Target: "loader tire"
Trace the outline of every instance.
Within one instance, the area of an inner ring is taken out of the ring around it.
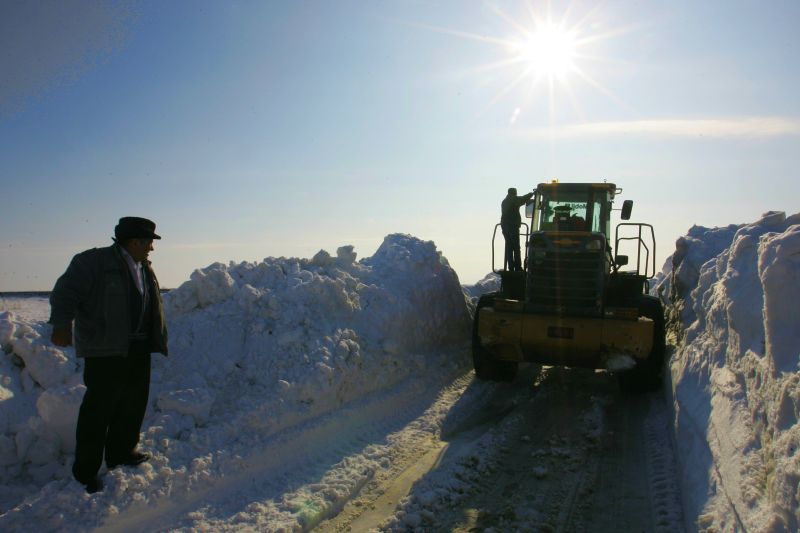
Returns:
[[[516,376],[518,368],[518,363],[513,361],[496,360],[491,353],[484,348],[481,343],[478,334],[479,310],[484,307],[491,306],[497,293],[489,293],[480,297],[475,313],[473,322],[472,341],[472,346],[473,364],[476,376],[479,380],[509,382],[513,381]]]
[[[654,326],[653,346],[647,359],[641,361],[632,369],[618,375],[620,388],[623,392],[642,393],[657,390],[662,386],[662,374],[666,349],[664,312],[661,302],[656,298],[645,294],[639,302],[639,315],[653,320]]]

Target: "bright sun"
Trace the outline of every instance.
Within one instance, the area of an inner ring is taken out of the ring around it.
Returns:
[[[528,74],[536,80],[545,79],[552,82],[554,80],[565,81],[567,73],[577,70],[574,61],[576,54],[576,39],[575,32],[566,30],[554,24],[548,22],[535,29],[533,32],[525,34],[522,40],[511,44],[510,48],[516,55],[515,59],[524,65]]]
[[[548,107],[551,117],[555,116],[557,92],[565,94],[576,113],[581,114],[582,110],[572,86],[577,81],[587,84],[619,103],[619,99],[590,75],[585,67],[588,62],[608,61],[590,50],[599,42],[628,31],[620,27],[607,27],[598,8],[581,15],[569,6],[560,18],[554,17],[549,2],[543,8],[536,8],[526,0],[527,12],[521,16],[510,16],[496,6],[492,6],[494,13],[508,24],[510,34],[504,37],[473,33],[437,27],[426,26],[428,29],[502,48],[505,54],[495,62],[472,68],[473,73],[482,75],[490,71],[505,71],[509,76],[489,104],[493,105],[517,89],[522,88],[523,101],[515,104],[509,123],[514,124],[524,112],[526,107],[535,105],[539,100],[532,97],[538,90],[543,89],[548,93]],[[492,75],[484,79],[498,80],[503,78]]]

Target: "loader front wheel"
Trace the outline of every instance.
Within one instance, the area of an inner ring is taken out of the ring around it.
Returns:
[[[627,392],[639,393],[657,390],[662,385],[662,374],[666,350],[665,327],[664,311],[660,301],[654,297],[646,295],[641,298],[639,306],[639,315],[653,320],[654,324],[653,346],[647,359],[638,362],[637,366],[632,369],[619,374],[619,384],[622,391]]]
[[[506,361],[495,359],[489,351],[482,345],[478,334],[478,330],[480,314],[480,309],[492,305],[497,293],[490,293],[480,297],[475,313],[473,322],[472,345],[473,364],[475,372],[477,378],[483,380],[509,382],[513,381],[517,373],[518,367],[518,363],[513,361]]]

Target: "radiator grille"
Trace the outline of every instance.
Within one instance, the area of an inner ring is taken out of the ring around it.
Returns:
[[[604,257],[602,251],[594,251],[570,249],[552,249],[540,251],[530,256],[527,283],[527,301],[534,310],[563,314],[596,315],[601,314],[601,300],[603,279]]]

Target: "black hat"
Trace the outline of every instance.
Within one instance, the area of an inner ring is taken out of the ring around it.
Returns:
[[[159,235],[155,234],[155,223],[149,219],[137,217],[124,217],[119,219],[119,224],[114,228],[115,240],[122,241],[128,239],[138,238],[153,239],[162,239]]]

